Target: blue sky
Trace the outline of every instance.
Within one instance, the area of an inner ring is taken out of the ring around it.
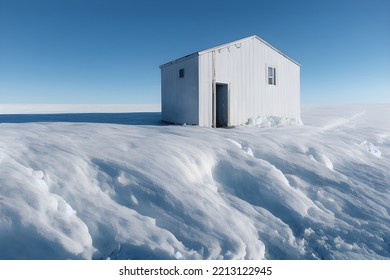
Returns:
[[[0,0],[0,103],[160,103],[160,74],[159,65],[187,54],[252,35],[259,36],[301,64],[301,103],[390,103],[390,0],[344,0],[246,1],[199,0],[195,1],[159,0]]]

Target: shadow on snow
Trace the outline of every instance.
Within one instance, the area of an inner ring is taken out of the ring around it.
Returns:
[[[21,123],[44,122],[68,122],[75,123],[73,122],[96,123],[123,124],[132,125],[150,125],[157,126],[166,125],[161,120],[161,112],[137,112],[135,113],[69,113],[47,114],[0,114],[0,123]]]

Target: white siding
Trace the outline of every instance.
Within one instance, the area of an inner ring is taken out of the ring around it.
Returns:
[[[239,125],[244,123],[251,117],[256,117],[260,115],[271,115],[300,118],[300,88],[299,84],[300,74],[300,66],[295,63],[268,45],[261,41],[256,37],[250,37],[250,38],[216,48],[201,52],[199,58],[199,125],[204,126],[212,126],[212,52],[214,49],[216,58],[215,62],[216,76],[216,82],[225,83],[229,84],[229,125]],[[271,66],[276,68],[276,86],[269,86],[267,80],[267,66]]]
[[[209,127],[212,125],[212,56],[211,52],[210,52],[203,55],[199,56],[199,125]]]
[[[277,50],[256,36],[247,38],[200,52],[161,66],[162,94],[162,119],[169,122],[178,123],[197,124],[201,126],[212,126],[212,99],[213,51],[215,55],[215,70],[217,83],[225,83],[229,85],[229,99],[228,110],[229,120],[228,124],[232,126],[243,124],[250,118],[254,118],[260,115],[270,115],[300,118],[300,66]],[[276,86],[268,85],[267,66],[276,67]],[[185,68],[185,77],[181,80],[178,73],[181,68]]]
[[[199,102],[198,97],[198,55],[193,55],[172,63],[161,66],[161,92],[162,120],[168,122],[182,124],[199,124],[198,117],[198,106]],[[184,77],[179,79],[179,70],[184,68]]]

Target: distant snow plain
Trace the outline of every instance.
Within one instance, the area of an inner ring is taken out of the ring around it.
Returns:
[[[137,113],[126,113],[130,107],[97,109],[53,107],[27,106],[0,105],[0,153],[0,259],[390,259],[390,105],[303,106],[301,116],[303,125],[272,117],[264,117],[249,121],[250,125],[226,129],[215,129],[192,126],[169,126],[161,124],[157,107],[132,109]],[[26,113],[29,115],[16,115],[12,113]]]

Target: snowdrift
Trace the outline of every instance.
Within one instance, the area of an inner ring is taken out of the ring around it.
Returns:
[[[129,124],[118,124],[112,121],[80,122],[67,120],[36,122],[13,121],[18,117],[9,115],[0,117],[0,259],[386,259],[390,258],[390,105],[370,105],[362,106],[303,107],[302,117],[303,125],[281,126],[270,120],[253,120],[251,124],[263,127],[242,126],[231,129],[213,129],[188,126],[160,126],[154,121],[150,124],[134,124],[129,116]]]

